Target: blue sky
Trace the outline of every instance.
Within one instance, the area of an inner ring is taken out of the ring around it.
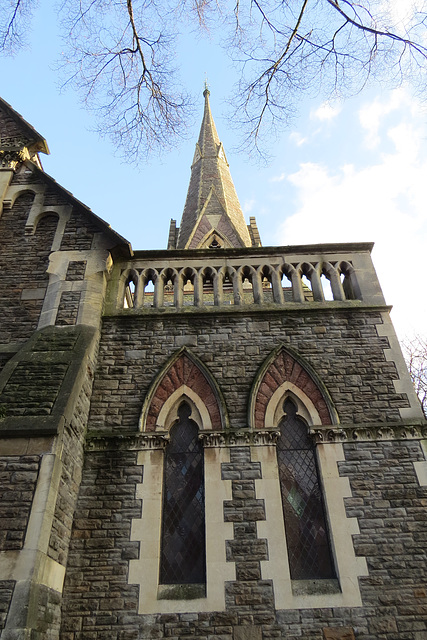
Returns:
[[[139,169],[117,157],[111,144],[92,132],[95,123],[79,104],[72,90],[60,93],[58,76],[53,69],[62,45],[56,37],[49,1],[42,1],[34,23],[30,47],[13,59],[0,59],[1,95],[47,139],[52,155],[41,157],[45,170],[132,243],[134,249],[162,248],[166,246],[170,217],[180,221],[190,174],[190,168],[203,110],[203,84],[206,72],[210,84],[212,109],[220,137],[223,142],[241,204],[246,215],[256,215],[263,245],[330,242],[375,241],[373,259],[388,303],[394,305],[392,317],[400,338],[417,333],[426,335],[425,257],[427,245],[427,113],[406,89],[387,91],[373,86],[354,98],[341,103],[325,104],[321,98],[303,101],[297,118],[270,147],[273,159],[269,166],[257,166],[247,156],[232,151],[240,141],[225,117],[227,98],[235,81],[234,72],[226,55],[215,43],[187,35],[177,54],[183,65],[182,80],[197,98],[198,106],[186,141],[177,149]]]

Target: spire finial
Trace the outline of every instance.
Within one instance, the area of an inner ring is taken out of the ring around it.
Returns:
[[[210,95],[209,86],[207,78],[207,74],[205,71],[205,76],[204,87],[203,96],[205,97]]]

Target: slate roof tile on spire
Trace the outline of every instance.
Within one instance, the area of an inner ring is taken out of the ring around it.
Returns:
[[[205,99],[204,114],[192,164],[190,182],[181,223],[175,245],[179,249],[192,249],[213,246],[241,248],[254,246],[253,235],[249,233],[231,176],[226,156],[217,132],[211,111],[209,100],[210,91],[206,88],[203,95]],[[169,247],[174,246],[172,237],[170,233]]]

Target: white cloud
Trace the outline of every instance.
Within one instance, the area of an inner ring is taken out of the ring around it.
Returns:
[[[250,213],[253,209],[255,205],[255,199],[248,199],[244,201],[243,206],[243,212],[246,214]]]
[[[402,108],[408,110],[411,115],[416,116],[420,111],[419,104],[414,100],[410,96],[404,89],[397,89],[387,94],[386,98],[382,100],[378,97],[373,101],[362,106],[359,112],[359,121],[365,132],[364,142],[367,147],[372,149],[378,147],[381,141],[380,132],[381,127],[386,121],[386,116]]]
[[[283,172],[282,173],[276,176],[271,177],[269,180],[269,182],[282,182],[287,178],[287,174]]]
[[[324,102],[316,109],[310,112],[310,118],[322,121],[329,121],[333,119],[338,116],[341,110],[341,106],[336,104],[335,106],[328,102]]]
[[[400,27],[408,26],[415,11],[422,11],[424,7],[424,3],[423,0],[384,0],[381,4],[380,8],[383,13],[390,16],[393,23]]]
[[[303,145],[308,142],[308,138],[307,137],[303,137],[299,132],[292,132],[289,136],[290,141],[294,143],[295,145],[299,147]]]
[[[402,122],[385,132],[395,147],[392,152],[382,153],[375,164],[359,168],[349,164],[337,169],[314,163],[301,164],[299,170],[287,178],[295,188],[297,197],[297,212],[286,219],[280,230],[281,242],[285,244],[332,242],[375,241],[374,260],[387,303],[395,303],[393,318],[400,335],[414,331],[426,334],[427,298],[424,293],[425,254],[427,246],[427,161],[420,142],[426,138],[425,131],[421,132],[415,122],[404,121],[402,116]],[[398,98],[392,96],[390,103],[375,101],[371,106],[371,113],[378,114],[386,104],[393,105]]]

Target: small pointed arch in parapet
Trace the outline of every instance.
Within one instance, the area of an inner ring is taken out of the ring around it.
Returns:
[[[184,346],[170,358],[153,382],[148,392],[143,405],[139,426],[141,431],[151,432],[157,430],[169,430],[177,416],[177,412],[182,400],[186,399],[192,409],[192,417],[198,424],[200,429],[211,430],[220,430],[229,427],[229,421],[225,403],[221,392],[214,378],[202,361]]]
[[[309,424],[339,424],[338,415],[326,387],[314,370],[302,357],[289,347],[282,345],[273,351],[260,368],[257,374],[252,387],[249,406],[249,424],[252,428],[259,429],[277,426],[279,416],[285,397],[290,396],[300,409],[300,412]]]
[[[125,308],[133,308],[135,305],[137,290],[139,283],[139,274],[134,268],[130,268],[123,271],[120,277],[118,296],[118,306]]]

